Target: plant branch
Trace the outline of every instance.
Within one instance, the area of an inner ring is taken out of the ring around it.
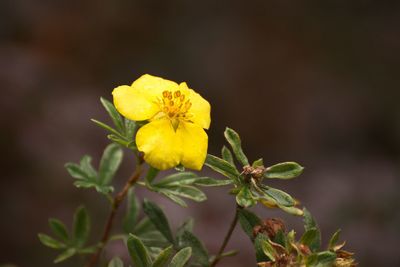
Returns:
[[[225,249],[235,228],[238,221],[238,211],[243,207],[241,207],[238,205],[236,205],[236,208],[234,217],[231,223],[227,233],[219,250],[213,261],[211,262],[210,267],[214,267],[220,260]]]
[[[112,202],[112,207],[106,223],[100,245],[95,254],[93,254],[84,267],[93,267],[95,266],[102,251],[104,247],[109,240],[111,231],[114,221],[116,215],[119,207],[122,202],[125,198],[127,194],[129,189],[135,184],[140,177],[142,173],[142,167],[143,161],[139,156],[137,167],[135,171],[126,183],[123,188],[114,198]]]

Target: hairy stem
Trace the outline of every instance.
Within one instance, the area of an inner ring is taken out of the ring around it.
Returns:
[[[84,267],[94,267],[98,260],[104,247],[109,240],[111,231],[114,221],[115,217],[120,206],[122,202],[125,198],[127,194],[129,189],[135,184],[140,177],[142,172],[142,166],[143,162],[139,157],[139,162],[135,171],[126,183],[123,188],[114,198],[112,202],[112,207],[106,223],[100,245],[95,254],[92,255]]]
[[[229,241],[238,221],[238,211],[243,207],[241,207],[238,205],[237,204],[234,217],[231,223],[227,233],[219,250],[213,261],[211,262],[210,266],[213,267],[219,262],[222,257],[221,256],[223,253]]]

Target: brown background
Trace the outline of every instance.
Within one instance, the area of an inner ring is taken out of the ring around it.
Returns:
[[[361,266],[399,266],[400,186],[400,89],[399,84],[400,15],[398,1],[346,0],[280,1],[255,0],[247,1],[139,1],[123,0],[49,1],[1,0],[0,5],[0,122],[1,127],[0,234],[0,264],[8,262],[20,266],[50,267],[55,253],[39,244],[36,232],[48,232],[47,217],[57,217],[69,223],[75,208],[83,202],[90,210],[94,226],[92,239],[97,240],[108,209],[104,200],[94,192],[75,189],[62,165],[68,161],[78,161],[84,153],[92,154],[97,162],[107,142],[104,132],[90,123],[89,118],[108,120],[98,100],[101,95],[109,98],[113,87],[130,83],[145,72],[178,81],[186,81],[212,103],[212,126],[209,132],[211,153],[218,153],[223,143],[224,126],[229,126],[241,133],[245,150],[252,160],[262,156],[268,164],[289,160],[296,160],[307,168],[299,179],[272,184],[286,190],[301,200],[316,217],[322,229],[325,243],[336,228],[341,228],[349,249],[354,251]],[[234,203],[226,188],[207,189],[209,201],[201,204],[191,203],[188,209],[182,209],[154,194],[146,195],[165,206],[174,227],[189,215],[197,220],[195,232],[200,235],[211,252],[216,252],[233,214]],[[255,261],[250,243],[242,232],[237,230],[228,248],[239,248],[242,252],[234,258],[223,260],[219,266],[253,266]],[[257,210],[262,217],[281,216],[301,234],[300,219],[261,208]],[[133,168],[129,152],[116,180],[118,188]],[[124,255],[124,248],[118,244],[112,244],[106,255]],[[77,266],[76,261],[68,261],[58,266]]]

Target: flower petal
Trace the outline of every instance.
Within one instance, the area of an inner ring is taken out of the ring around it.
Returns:
[[[136,136],[136,143],[139,150],[140,151],[144,152],[144,158],[147,163],[160,170],[165,170],[173,167],[179,164],[182,153],[181,140],[178,139],[176,134],[169,119],[163,118],[165,119],[154,120],[139,129]]]
[[[135,88],[125,85],[115,88],[112,93],[113,95],[113,101],[115,106],[119,113],[120,113],[125,117],[132,120],[140,121],[149,119],[159,112],[160,108],[158,104],[150,97],[146,94],[144,94],[139,90],[135,90]]]
[[[181,141],[182,157],[180,161],[182,165],[188,168],[196,170],[200,170],[204,163],[206,157],[208,145],[208,137],[206,133],[203,128],[198,125],[193,123],[185,122],[181,121],[176,131],[177,139]]]
[[[173,91],[178,90],[178,84],[172,81],[168,80],[158,77],[147,74],[143,75],[132,83],[132,87],[136,90],[137,90],[144,94],[148,97],[153,99],[154,100],[161,98],[163,90],[164,91]]]
[[[190,117],[191,115],[190,120],[194,123],[200,126],[205,129],[208,129],[210,125],[211,121],[210,115],[211,107],[208,101],[206,100],[193,90],[189,88],[185,82],[182,82],[179,86],[182,91],[188,96],[192,105],[189,111]]]
[[[120,86],[114,89],[113,93],[114,100],[114,104],[118,111],[124,116],[129,119],[138,121],[150,119],[160,111],[160,101],[162,94],[162,92],[166,90],[171,91],[178,89],[178,85],[174,82],[146,74],[139,78],[130,86]]]

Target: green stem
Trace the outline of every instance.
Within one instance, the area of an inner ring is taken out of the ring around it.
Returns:
[[[229,241],[238,221],[238,211],[242,208],[238,205],[237,204],[234,217],[231,223],[227,233],[219,250],[213,261],[211,262],[210,267],[214,267],[220,260],[222,257],[222,255]]]

